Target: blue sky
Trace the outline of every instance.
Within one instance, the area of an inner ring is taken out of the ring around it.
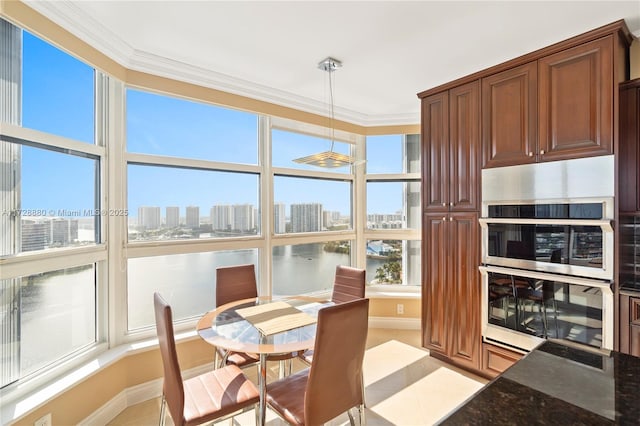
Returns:
[[[258,152],[257,144],[258,130],[257,115],[135,90],[127,90],[127,149],[131,152],[205,159],[218,161],[257,164]],[[94,142],[94,92],[92,68],[24,31],[23,48],[23,126],[90,143]],[[139,205],[180,206],[182,215],[186,205],[199,205],[204,216],[213,204],[258,203],[257,177],[251,175],[131,165],[128,169],[129,176],[128,197],[130,215],[135,216]],[[95,160],[27,147],[23,147],[22,178],[22,209],[72,210],[93,208]],[[289,204],[299,202],[321,202],[325,209],[347,213],[350,200],[349,187],[346,183],[284,178],[276,178],[274,191],[275,201]],[[274,155],[273,164],[277,166],[301,168],[291,159],[330,149],[330,140],[274,130],[272,134]],[[368,151],[367,166],[377,172],[388,173],[401,171],[400,136],[377,136]],[[393,213],[403,205],[397,186],[380,184],[368,203],[368,212]],[[335,151],[347,153],[347,144],[335,143]]]

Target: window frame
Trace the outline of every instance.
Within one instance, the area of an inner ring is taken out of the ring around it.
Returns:
[[[366,241],[371,240],[404,240],[421,241],[422,237],[422,233],[420,228],[387,229],[370,229],[366,227],[367,211],[366,192],[368,183],[385,182],[421,182],[421,173],[419,171],[411,173],[378,173],[364,174],[363,179],[363,199],[359,200],[364,210],[364,224],[362,233],[363,243],[366,248]],[[379,284],[371,285],[367,284],[367,292],[372,295],[378,293],[385,293],[390,291],[414,294],[421,292],[421,283],[403,283],[401,284]],[[407,137],[420,137],[418,135],[403,134],[403,144],[407,144]],[[365,156],[366,159],[366,140],[364,144]],[[416,223],[421,223],[420,217]],[[425,249],[421,246],[421,250]]]
[[[109,348],[108,316],[107,249],[106,238],[108,226],[106,218],[101,215],[97,224],[100,240],[89,246],[76,246],[23,252],[0,257],[0,280],[7,280],[84,265],[93,264],[95,269],[95,341],[55,359],[44,366],[2,387],[2,394],[10,394],[11,398],[18,397],[48,382],[68,369],[70,365],[76,366],[95,358],[97,353],[102,353]],[[91,65],[87,64],[94,72],[94,129],[95,135],[93,144],[50,133],[45,132],[2,121],[0,129],[0,140],[64,154],[90,158],[97,161],[97,168],[94,197],[96,209],[108,209],[105,189],[107,176],[105,132],[105,104],[107,100],[105,96],[109,78]],[[16,26],[22,32],[26,30],[21,27]],[[24,108],[21,102],[17,107]],[[19,64],[22,68],[22,56]]]

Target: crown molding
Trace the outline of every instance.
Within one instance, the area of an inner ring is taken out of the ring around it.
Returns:
[[[129,59],[134,53],[134,48],[105,27],[97,20],[85,13],[74,4],[67,0],[49,1],[25,0],[22,1],[37,12],[49,19],[124,67],[129,67]]]
[[[71,33],[125,68],[221,91],[298,110],[323,116],[328,116],[327,105],[313,99],[230,76],[207,69],[135,49],[117,35],[68,0],[48,1],[24,0],[25,4]],[[378,126],[409,125],[420,123],[419,111],[396,114],[370,115],[346,108],[336,107],[334,111],[335,119],[366,127]]]

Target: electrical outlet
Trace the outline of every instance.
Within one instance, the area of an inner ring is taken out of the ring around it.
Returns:
[[[397,314],[400,315],[404,314],[404,305],[402,304],[397,304]]]
[[[34,422],[34,426],[52,426],[52,418],[51,413],[49,413]]]

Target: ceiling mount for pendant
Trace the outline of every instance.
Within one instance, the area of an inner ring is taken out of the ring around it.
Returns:
[[[333,151],[334,143],[334,125],[333,127],[334,115],[333,86],[330,74],[342,66],[341,61],[328,57],[318,63],[318,68],[328,73],[330,93],[330,119],[331,141],[331,148],[330,150],[295,159],[293,161],[298,163],[311,165],[319,167],[330,168],[334,168],[348,166],[353,163],[351,156],[339,153]]]
[[[330,57],[325,58],[325,59],[318,63],[318,68],[324,71],[326,71],[330,73],[341,67],[342,67],[342,65],[341,61],[335,59]]]

